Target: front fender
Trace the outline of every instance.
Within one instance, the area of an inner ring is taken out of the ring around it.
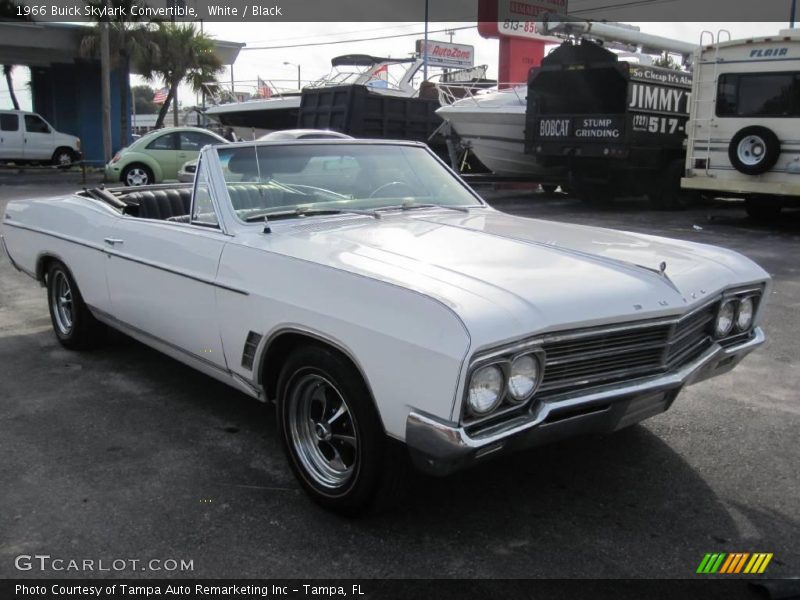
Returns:
[[[261,381],[257,366],[269,340],[284,331],[303,331],[330,344],[351,358],[364,377],[374,399],[385,430],[391,436],[404,441],[407,416],[414,408],[449,421],[453,409],[466,355],[470,346],[470,336],[458,316],[447,306],[423,294],[391,284],[322,265],[237,244],[228,244],[223,252],[218,279],[226,287],[247,290],[247,294],[227,292],[221,289],[218,293],[219,323],[228,366],[234,373],[260,387]],[[253,368],[242,365],[250,332],[262,336]],[[265,368],[279,369],[281,364],[267,364]]]

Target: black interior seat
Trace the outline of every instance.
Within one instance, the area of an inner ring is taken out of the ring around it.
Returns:
[[[149,190],[131,193],[124,197],[125,202],[138,205],[137,216],[141,218],[165,220],[169,218],[190,214],[192,189],[187,187],[156,190]]]
[[[234,210],[250,209],[257,208],[269,208],[281,205],[283,196],[282,191],[271,187],[255,184],[228,184],[228,190]]]

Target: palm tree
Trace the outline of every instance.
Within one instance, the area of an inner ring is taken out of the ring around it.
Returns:
[[[120,105],[120,123],[121,143],[126,146],[129,138],[129,83],[130,67],[139,57],[153,51],[149,46],[153,43],[151,33],[144,24],[131,21],[132,17],[128,16],[115,19],[109,21],[109,42],[112,66],[118,72],[118,90]],[[81,41],[80,54],[87,58],[100,58],[100,22]],[[120,13],[131,15],[131,7],[136,4],[135,0],[93,0],[86,3],[92,6],[126,9]]]
[[[15,66],[6,64],[3,67],[3,71],[10,96],[14,109],[15,110],[20,110],[20,106],[14,90],[12,78],[12,72]]]
[[[167,98],[161,107],[155,127],[161,127],[179,86],[182,82],[187,83],[196,94],[204,89],[204,84],[214,80],[223,67],[221,62],[214,52],[214,43],[210,37],[197,31],[193,25],[182,25],[160,22],[152,32],[153,39],[152,51],[143,55],[137,65],[142,76],[149,81],[161,78],[168,88]]]

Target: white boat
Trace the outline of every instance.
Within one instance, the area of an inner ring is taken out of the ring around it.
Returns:
[[[543,173],[544,169],[532,156],[524,153],[524,140],[527,88],[526,84],[516,84],[500,89],[476,90],[441,84],[439,89],[442,106],[436,112],[444,120],[448,122],[464,143],[488,169],[497,175],[512,177],[526,177]]]
[[[417,94],[415,79],[421,79],[422,59],[394,59],[355,54],[332,58],[332,71],[324,77],[308,85],[303,89],[348,85],[365,85],[378,94],[412,97]],[[268,98],[259,98],[238,102],[222,103],[208,108],[205,113],[208,117],[226,127],[230,127],[240,139],[254,139],[273,131],[297,128],[298,114],[301,103],[302,90],[293,90],[286,92],[279,92]]]

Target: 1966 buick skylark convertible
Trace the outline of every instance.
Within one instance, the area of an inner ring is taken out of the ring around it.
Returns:
[[[319,140],[228,144],[202,150],[194,185],[112,190],[92,189],[64,197],[9,202],[2,223],[3,241],[12,264],[46,286],[55,335],[67,349],[97,345],[106,326],[113,327],[260,400],[275,403],[282,442],[293,471],[313,498],[330,509],[353,513],[368,507],[394,474],[396,461],[387,459],[402,442],[418,468],[441,475],[510,451],[586,432],[611,432],[667,410],[684,386],[726,372],[765,340],[758,325],[770,279],[763,269],[737,253],[714,247],[644,235],[508,216],[489,207],[423,145],[406,142]]]

